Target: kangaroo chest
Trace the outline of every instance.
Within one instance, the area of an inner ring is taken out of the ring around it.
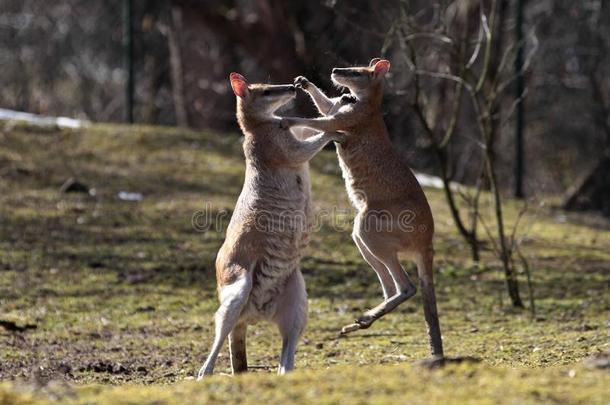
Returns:
[[[309,241],[311,222],[310,183],[308,165],[298,170],[286,170],[268,177],[251,179],[254,183],[254,191],[246,204],[240,204],[250,218],[257,233],[256,250],[253,254],[254,265],[252,270],[253,286],[248,303],[242,315],[251,321],[272,316],[276,311],[276,299],[281,295],[288,277],[298,269],[303,252]]]
[[[360,146],[346,146],[339,145],[337,151],[339,163],[345,183],[348,196],[353,206],[359,210],[365,209],[367,200],[367,193],[370,192],[369,185],[371,179],[375,177],[374,168],[368,160],[369,156],[367,156],[365,151]]]

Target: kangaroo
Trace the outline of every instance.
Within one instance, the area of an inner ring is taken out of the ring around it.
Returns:
[[[278,373],[283,374],[293,369],[296,346],[307,320],[307,299],[304,281],[299,267],[302,253],[308,242],[311,222],[310,184],[308,161],[330,141],[343,141],[344,135],[335,132],[315,135],[300,141],[289,131],[280,127],[280,118],[273,113],[296,96],[295,85],[273,85],[251,84],[240,74],[231,73],[230,82],[237,99],[237,119],[245,137],[243,145],[246,167],[244,184],[228,227],[225,240],[217,255],[216,273],[220,306],[215,315],[215,336],[211,352],[199,372],[198,379],[213,372],[214,365],[224,340],[229,337],[232,372],[237,373],[247,371],[246,345],[246,326],[265,319],[277,323],[282,339],[282,347]]]
[[[398,257],[398,252],[404,252],[416,263],[422,292],[424,312],[432,355],[436,357],[443,357],[443,350],[436,301],[433,277],[433,244],[434,222],[428,202],[423,191],[409,167],[394,151],[381,112],[384,78],[390,67],[390,61],[374,58],[367,67],[333,68],[331,77],[334,84],[348,88],[351,94],[331,99],[313,84],[302,76],[295,79],[295,84],[309,94],[321,114],[326,116],[311,119],[292,117],[282,118],[282,127],[305,127],[320,131],[342,131],[347,135],[345,141],[337,145],[337,153],[350,200],[357,210],[352,236],[363,258],[376,272],[382,286],[384,301],[366,312],[353,323],[344,327],[341,333],[347,333],[370,327],[375,321],[393,310],[416,293],[416,287],[400,263]]]

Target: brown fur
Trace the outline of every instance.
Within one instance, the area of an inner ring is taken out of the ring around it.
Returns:
[[[295,97],[295,86],[248,85],[243,76],[233,73],[230,80],[237,97],[237,118],[244,135],[243,147],[246,164],[244,184],[228,227],[225,240],[216,258],[216,271],[220,306],[216,314],[216,335],[211,352],[199,373],[199,378],[212,373],[220,348],[228,335],[230,342],[232,368],[235,373],[245,371],[247,367],[245,339],[246,327],[263,319],[275,322],[279,327],[283,342],[279,373],[285,373],[293,368],[296,345],[307,319],[307,301],[304,282],[300,270],[300,259],[309,239],[311,219],[310,187],[308,161],[331,140],[341,141],[345,136],[337,133],[314,136],[306,140],[299,140],[290,131],[280,127],[280,118],[274,115],[275,110]]]
[[[385,299],[381,304],[367,312],[354,323],[343,328],[344,333],[369,327],[374,321],[392,310],[415,293],[415,287],[398,261],[397,254],[404,251],[417,264],[422,290],[425,316],[433,355],[442,356],[443,352],[435,298],[432,267],[434,222],[430,208],[424,193],[409,167],[396,153],[391,143],[381,112],[381,104],[383,93],[383,77],[389,68],[389,62],[375,58],[369,66],[344,69],[333,69],[333,81],[349,88],[357,102],[340,105],[341,98],[329,99],[318,89],[304,78],[297,78],[295,83],[307,91],[323,114],[330,110],[330,115],[314,119],[294,118],[283,118],[282,125],[286,127],[302,126],[321,131],[341,131],[347,135],[346,140],[336,147],[350,199],[359,212],[356,216],[353,237],[364,258],[376,271],[383,286]],[[411,212],[412,218],[406,227],[400,227],[400,216]]]

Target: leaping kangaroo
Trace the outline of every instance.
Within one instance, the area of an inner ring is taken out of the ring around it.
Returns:
[[[393,148],[381,112],[384,78],[390,67],[390,61],[376,58],[367,66],[347,68],[333,68],[331,77],[334,83],[349,88],[351,95],[330,99],[312,83],[302,76],[295,79],[295,84],[309,94],[323,117],[309,119],[293,117],[282,118],[282,127],[305,127],[324,132],[340,131],[346,134],[346,140],[337,146],[337,153],[350,200],[357,210],[352,236],[363,258],[377,273],[383,289],[384,301],[361,316],[354,323],[343,327],[342,334],[370,327],[375,321],[393,310],[416,293],[416,287],[400,263],[398,257],[398,252],[404,252],[416,263],[422,292],[424,312],[432,355],[442,357],[443,349],[437,309],[433,276],[433,244],[434,222],[426,196],[408,165],[402,161]]]

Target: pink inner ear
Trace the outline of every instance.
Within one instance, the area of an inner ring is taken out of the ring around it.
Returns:
[[[390,62],[387,60],[379,60],[375,65],[374,70],[375,74],[384,74],[388,72],[390,68]]]
[[[246,80],[243,76],[238,73],[234,72],[230,74],[230,80],[232,88],[236,96],[241,97],[241,98],[245,97],[247,93],[247,89],[248,85]]]

